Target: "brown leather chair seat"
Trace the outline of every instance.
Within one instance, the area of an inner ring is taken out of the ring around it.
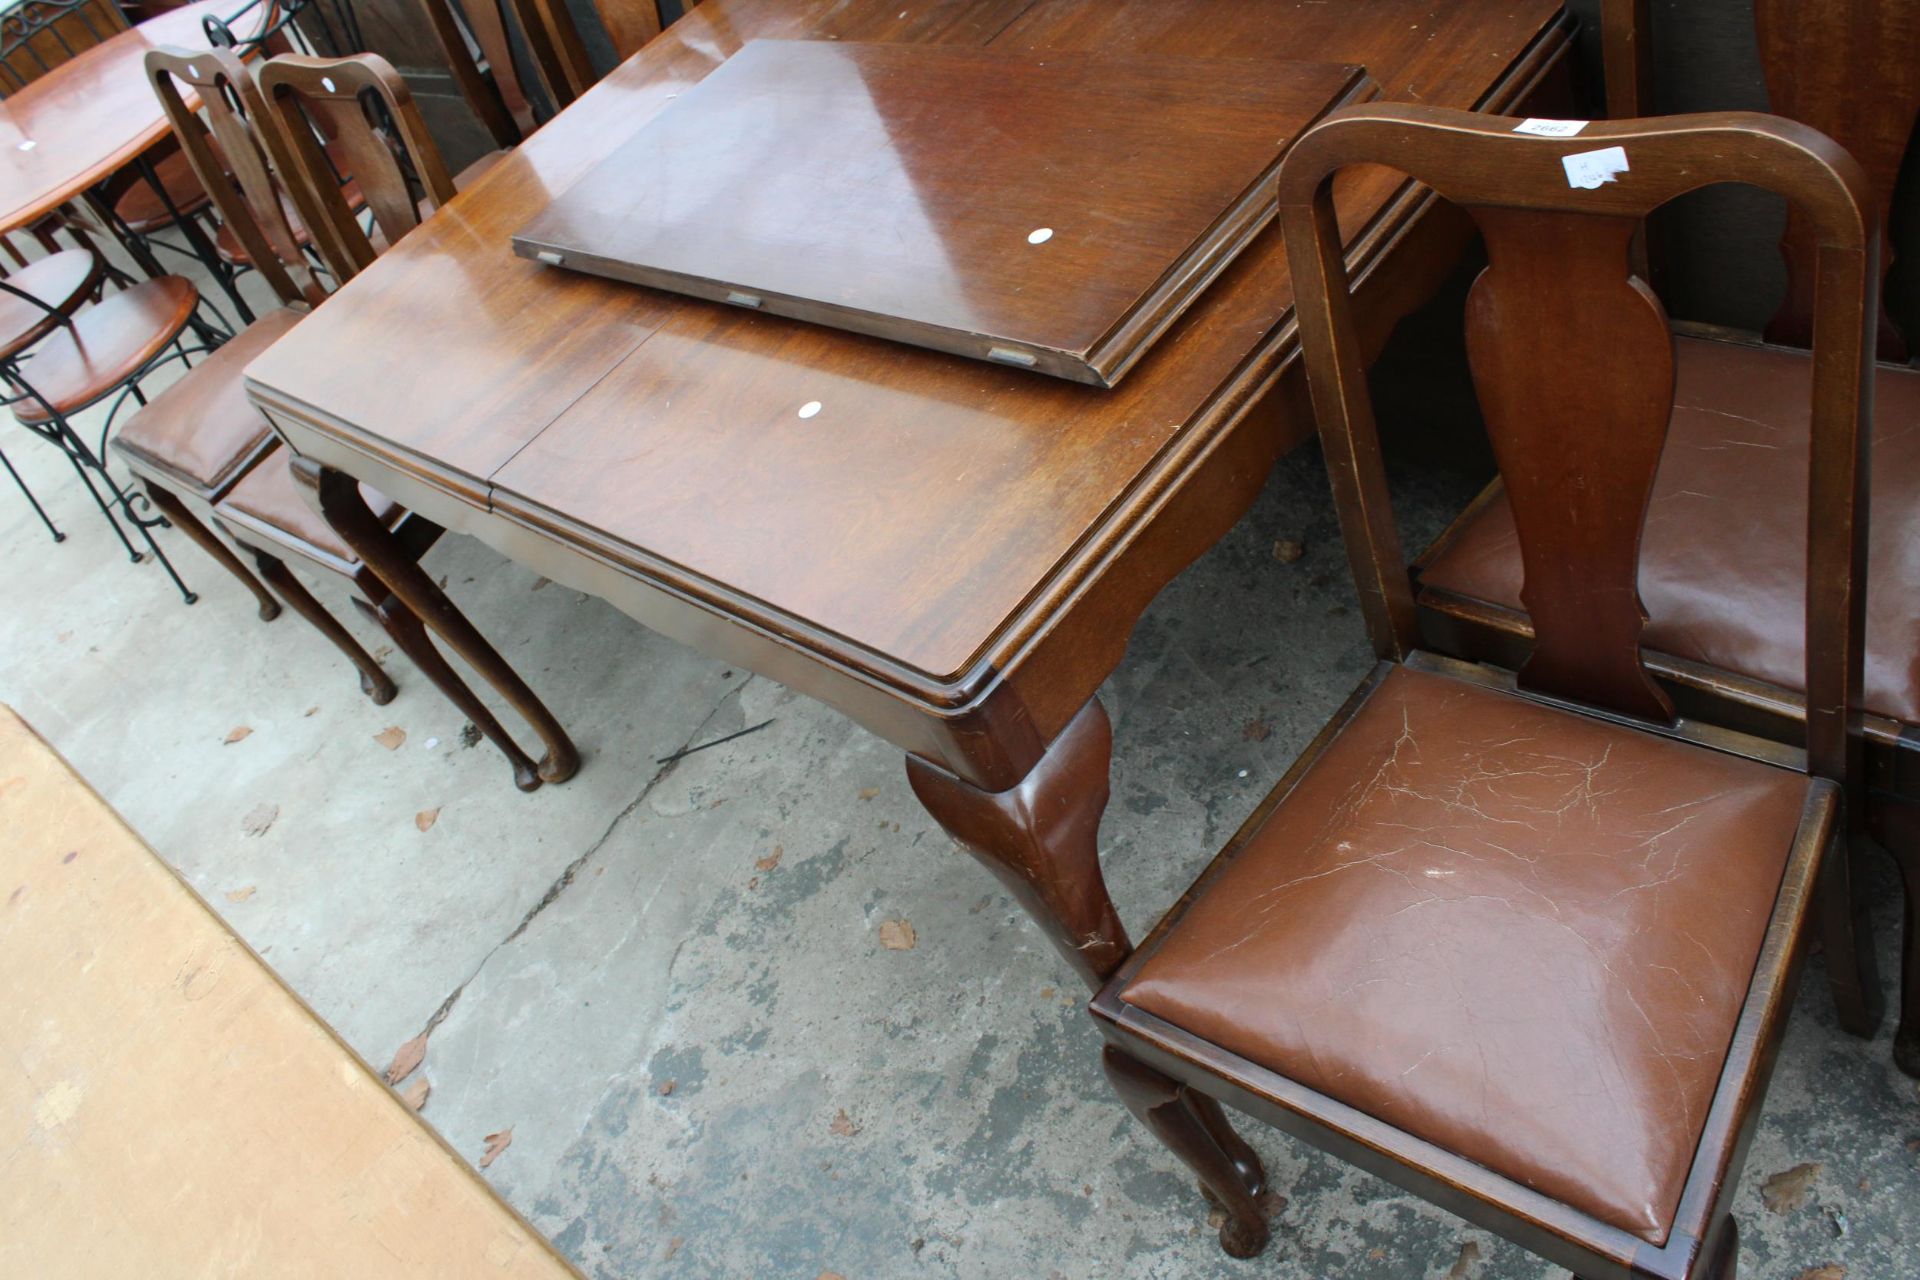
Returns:
[[[1395,666],[1291,790],[1253,823],[1120,995],[1125,1002],[1227,1051],[1653,1243],[1666,1239],[1764,938],[1811,783],[1806,776],[1572,713],[1418,669]]]
[[[283,308],[268,313],[195,365],[191,374],[165,389],[124,423],[114,440],[115,446],[138,464],[167,476],[187,491],[210,500],[260,457],[273,440],[270,424],[246,396],[242,376],[246,365],[299,321],[301,312]]]
[[[46,422],[52,413],[72,414],[116,390],[169,345],[186,325],[198,302],[198,294],[191,282],[180,276],[162,276],[106,296],[100,303],[78,310],[70,327],[55,328],[21,360],[21,377],[38,393],[40,400],[24,399],[11,406],[16,418],[24,423]]]
[[[332,560],[336,569],[349,573],[360,559],[308,503],[293,478],[284,450],[278,450],[248,472],[215,509],[215,515],[256,531],[268,531],[271,542],[297,545],[303,554]],[[360,490],[376,520],[391,528],[405,512],[399,505],[364,484]]]
[[[1794,692],[1804,689],[1804,616],[1810,359],[1803,351],[1681,337],[1676,344],[1676,406],[1645,528],[1639,583],[1650,620],[1644,639],[1648,649],[1746,675]],[[1870,711],[1907,724],[1920,723],[1920,371],[1881,365],[1876,386],[1864,705]],[[1502,494],[1483,506],[1435,556],[1421,574],[1420,586],[1519,611],[1522,570],[1511,510]]]

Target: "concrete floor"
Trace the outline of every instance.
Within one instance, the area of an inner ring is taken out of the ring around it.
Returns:
[[[898,751],[780,685],[705,659],[462,538],[447,538],[426,563],[573,731],[587,762],[575,781],[522,796],[490,747],[463,745],[461,717],[398,655],[387,659],[403,694],[385,709],[363,699],[347,666],[294,615],[261,625],[243,592],[174,532],[160,535],[203,599],[185,608],[155,565],[131,566],[54,452],[7,422],[0,441],[71,538],[57,547],[0,477],[0,689],[350,1042],[376,1066],[427,1028],[425,1118],[473,1160],[493,1132],[513,1133],[486,1176],[591,1277],[1289,1277],[1507,1280],[1556,1274],[1515,1249],[1256,1125],[1245,1126],[1287,1199],[1269,1255],[1248,1265],[1220,1254],[1190,1181],[1114,1101],[1097,1068],[1097,1038],[1072,977],[995,882],[952,847],[910,796]],[[1280,465],[1254,513],[1153,605],[1103,696],[1117,729],[1112,801],[1102,833],[1111,892],[1137,936],[1175,898],[1370,665],[1318,454],[1306,448]],[[1920,1095],[1890,1064],[1888,1036],[1863,1044],[1836,1031],[1818,961],[1810,968],[1740,1196],[1746,1277],[1877,1280],[1920,1274]],[[1432,429],[1432,407],[1458,396],[1458,368],[1445,343],[1414,325],[1382,368],[1385,417],[1420,424],[1400,448],[1408,542],[1416,547],[1476,490],[1486,465],[1471,432]],[[1808,1163],[1819,1166],[1805,1192],[1762,1204],[1763,1182]],[[375,647],[336,581],[313,579],[317,592]],[[1892,879],[1881,879],[1883,971],[1893,971]],[[765,721],[762,730],[664,766],[661,757]],[[890,921],[911,924],[911,949],[882,945]],[[1270,554],[1279,537],[1305,543],[1297,564]],[[245,829],[262,805],[278,809],[263,835]],[[391,725],[407,735],[394,750],[375,739]]]

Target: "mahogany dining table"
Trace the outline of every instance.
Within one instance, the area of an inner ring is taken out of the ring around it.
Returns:
[[[507,670],[366,508],[357,480],[551,578],[608,601],[648,627],[821,699],[904,751],[912,788],[944,830],[1003,879],[1082,978],[1097,987],[1131,948],[1100,873],[1097,835],[1109,788],[1111,728],[1096,695],[1152,597],[1248,511],[1277,457],[1312,434],[1279,234],[1256,238],[1114,391],[555,269],[514,256],[509,238],[579,177],[752,38],[939,42],[1170,57],[1272,58],[1361,64],[1389,98],[1503,113],[1566,106],[1571,20],[1554,0],[707,0],[625,62],[249,365],[247,390],[291,448],[312,503],[374,571],[478,669]],[[1393,173],[1353,169],[1338,179],[1336,198],[1370,350],[1438,287],[1469,241],[1465,218]],[[547,741],[550,777],[570,769],[568,741],[535,695],[508,672],[494,683]]]

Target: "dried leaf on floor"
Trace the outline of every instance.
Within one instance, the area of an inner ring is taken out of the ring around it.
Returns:
[[[858,799],[862,801],[870,801],[875,798],[880,794],[880,789],[876,787],[862,788],[858,793]]]
[[[844,1109],[839,1109],[829,1127],[831,1135],[842,1137],[850,1137],[860,1132],[860,1126],[854,1122]]]
[[[675,1089],[677,1081],[674,1079],[667,1079],[658,1085],[658,1092],[660,1096],[671,1096]]]
[[[1836,1264],[1827,1264],[1802,1271],[1793,1280],[1844,1280],[1847,1275],[1847,1269],[1843,1266]]]
[[[319,705],[315,705],[308,708],[303,714],[304,717],[311,717],[317,713],[320,709]]]
[[[677,1254],[684,1244],[684,1237],[676,1236],[670,1239],[666,1250],[661,1261],[671,1261]]]
[[[230,903],[242,903],[253,897],[257,890],[256,886],[250,885],[229,891],[225,896]]]
[[[381,645],[374,650],[371,655],[376,662],[383,662],[392,654],[393,650],[391,646],[385,645]]]
[[[1446,1280],[1465,1280],[1472,1274],[1481,1258],[1481,1249],[1476,1241],[1467,1241],[1462,1244],[1457,1258],[1446,1276]]]
[[[1815,1181],[1822,1167],[1819,1162],[1808,1162],[1774,1174],[1765,1180],[1761,1188],[1761,1195],[1766,1208],[1778,1214],[1785,1214],[1801,1208],[1807,1203]]]
[[[418,830],[424,833],[434,826],[441,810],[438,806],[434,808],[423,810],[417,813],[414,820]]]
[[[879,928],[879,939],[883,947],[890,950],[903,951],[915,949],[917,936],[910,922],[902,919],[884,921]]]
[[[418,1112],[423,1108],[431,1092],[431,1082],[423,1075],[419,1075],[400,1092],[399,1096],[411,1110]]]
[[[1253,742],[1264,742],[1271,736],[1273,729],[1272,723],[1264,717],[1258,717],[1249,721],[1243,726],[1242,733],[1245,740]]]
[[[242,821],[243,833],[249,836],[259,836],[269,830],[279,815],[278,805],[262,803],[257,805],[244,816]]]
[[[254,732],[250,726],[240,725],[231,729],[224,738],[224,743],[230,745],[242,741]]]
[[[776,868],[781,862],[783,855],[783,846],[776,845],[771,853],[755,861],[755,869],[762,872],[768,872]]]
[[[413,1073],[423,1062],[430,1032],[423,1032],[399,1047],[383,1076],[389,1084],[396,1085]]]
[[[1300,540],[1284,538],[1276,541],[1273,546],[1272,553],[1274,559],[1283,564],[1293,564],[1302,559],[1305,553],[1305,546]]]
[[[823,1271],[815,1280],[845,1280],[845,1277],[839,1273],[827,1271]]]
[[[485,1135],[485,1149],[478,1161],[479,1168],[487,1169],[512,1142],[513,1130],[511,1126],[501,1131]]]
[[[551,584],[551,579],[540,575],[532,585],[531,590],[535,591],[539,591]]]
[[[390,726],[374,736],[374,741],[391,751],[398,749],[406,740],[406,732],[401,726]]]

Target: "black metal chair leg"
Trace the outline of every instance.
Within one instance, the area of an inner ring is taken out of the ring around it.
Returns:
[[[57,528],[13,465],[3,452],[0,452],[0,463],[12,477],[15,483],[49,532],[55,543],[65,542],[66,534]]]

